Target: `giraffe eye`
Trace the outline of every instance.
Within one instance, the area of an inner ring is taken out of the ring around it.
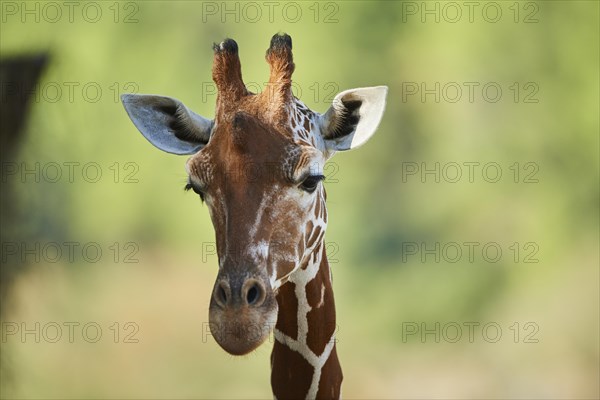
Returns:
[[[322,175],[311,175],[304,179],[304,181],[300,184],[300,188],[305,191],[309,193],[311,193],[315,191],[320,181],[322,181],[325,177]]]
[[[190,182],[189,182],[185,185],[184,189],[185,191],[194,190],[192,191],[199,195],[202,201],[204,202],[205,194],[204,192],[195,185]]]

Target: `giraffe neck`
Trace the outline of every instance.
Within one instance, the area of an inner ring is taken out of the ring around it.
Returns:
[[[307,264],[296,271],[280,289],[277,298],[279,309],[277,323],[274,330],[275,342],[271,360],[272,369],[271,382],[274,395],[276,399],[311,399],[320,398],[335,399],[339,398],[342,379],[342,373],[336,351],[335,335],[336,325],[334,300],[330,270],[326,255],[324,242],[321,241],[310,256]]]

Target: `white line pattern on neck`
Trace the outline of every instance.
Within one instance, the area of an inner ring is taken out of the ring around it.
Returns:
[[[306,285],[315,278],[319,270],[324,251],[323,245],[318,252],[311,255],[311,260],[306,268],[297,270],[294,274],[290,276],[289,281],[295,283],[295,292],[298,302],[297,325],[298,326],[297,339],[292,338],[277,329],[274,329],[274,335],[276,340],[285,345],[292,350],[301,354],[314,369],[312,380],[306,399],[315,399],[317,394],[322,370],[330,355],[335,343],[335,335],[334,333],[326,345],[321,355],[316,355],[309,347],[307,342],[308,326],[308,320],[307,315],[312,309],[308,302],[306,294]]]

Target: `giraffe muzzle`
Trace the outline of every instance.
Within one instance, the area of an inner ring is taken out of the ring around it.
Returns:
[[[234,355],[244,355],[254,350],[266,340],[276,321],[278,306],[273,292],[268,281],[261,276],[249,276],[245,274],[219,274],[215,283],[211,299],[209,311],[209,320],[211,333],[219,345],[227,352]]]

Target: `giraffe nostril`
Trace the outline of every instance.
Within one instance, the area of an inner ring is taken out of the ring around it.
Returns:
[[[259,289],[255,283],[248,291],[247,294],[247,302],[249,305],[253,305],[257,300],[259,297]]]
[[[250,306],[257,307],[261,305],[264,301],[266,297],[266,293],[263,284],[259,281],[255,279],[249,279],[244,285],[244,290],[242,291],[246,304]]]
[[[223,303],[226,303],[227,301],[227,296],[225,291],[223,287],[221,285],[219,288],[219,296]]]
[[[224,308],[227,304],[228,300],[228,289],[229,289],[225,282],[220,282],[217,286],[217,287],[214,293],[214,299],[218,305]]]

